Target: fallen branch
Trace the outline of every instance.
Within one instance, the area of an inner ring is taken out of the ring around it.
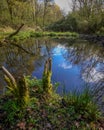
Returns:
[[[12,33],[8,36],[6,37],[1,41],[0,42],[0,47],[2,47],[4,43],[8,43],[10,38],[19,33],[19,32],[22,28],[24,25],[25,24],[21,24],[21,25],[16,31]]]
[[[15,84],[16,84],[16,83],[15,79],[9,71],[3,66],[1,68],[7,77]]]
[[[7,37],[5,38],[8,39],[19,33],[19,32],[22,28],[24,25],[25,24],[21,24],[21,26],[14,32]]]
[[[15,79],[9,71],[3,66],[2,65],[2,69],[5,74],[5,80],[7,84],[7,87],[13,95],[17,101],[18,105],[22,106],[20,107],[25,107],[27,104],[28,106],[28,104],[30,100],[29,91],[28,86],[26,82],[25,77],[23,76],[18,80],[20,81],[16,81]]]

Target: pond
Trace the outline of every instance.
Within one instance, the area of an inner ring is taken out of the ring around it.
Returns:
[[[89,87],[97,98],[97,100],[101,100],[102,97],[103,99],[104,89],[104,47],[101,46],[84,40],[76,39],[49,39],[45,38],[41,39],[36,39],[32,38],[34,39],[29,39],[26,41],[21,41],[17,44],[11,45],[10,44],[6,46],[0,47],[0,66],[4,66],[16,77],[17,77],[23,74],[26,75],[31,75],[34,77],[41,78],[42,76],[43,70],[44,68],[44,64],[47,58],[50,57],[52,58],[52,83],[54,84],[58,82],[59,86],[57,92],[61,94],[64,92],[65,93],[76,90],[77,91],[81,92],[87,87]],[[5,83],[3,79],[3,74],[1,70],[0,71],[0,88],[1,92],[2,92],[6,91],[4,87]]]

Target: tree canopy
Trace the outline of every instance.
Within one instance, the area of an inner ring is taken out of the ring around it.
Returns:
[[[37,28],[48,29],[54,31],[75,31],[81,33],[104,33],[104,1],[102,0],[71,0],[72,2],[73,3],[69,5],[72,10],[66,15],[63,15],[63,12],[58,5],[55,4],[54,0],[1,0],[0,3],[0,26],[10,26],[15,27],[23,23],[28,26],[31,27]]]
[[[5,25],[16,26],[21,23],[23,23],[29,26],[38,26],[42,27],[46,25],[50,25],[48,24],[55,22],[61,18],[62,18],[62,13],[59,7],[55,4],[53,0],[4,0],[0,1],[0,25]]]
[[[104,1],[102,0],[72,0],[72,5],[69,6],[71,7],[72,11],[67,14],[69,15],[67,15],[63,18],[57,22],[54,22],[56,23],[50,25],[49,28],[50,29],[52,29],[56,31],[76,31],[82,33],[91,33],[100,32],[104,32]]]

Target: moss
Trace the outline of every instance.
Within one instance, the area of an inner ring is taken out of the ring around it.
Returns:
[[[5,74],[5,80],[7,84],[7,87],[11,93],[12,93],[14,97],[18,97],[18,91],[17,84],[12,82]]]
[[[23,78],[19,80],[18,85],[18,101],[20,105],[24,107],[26,105],[28,105],[30,99],[28,86],[26,81],[24,77]]]
[[[3,129],[8,129],[12,130],[17,129],[33,129],[40,130],[44,129],[46,130],[50,129],[55,130],[84,130],[82,129],[89,130],[94,130],[103,129],[104,127],[104,119],[93,101],[93,97],[91,95],[88,90],[86,90],[81,94],[75,92],[73,93],[69,93],[68,95],[64,95],[63,97],[59,95],[52,89],[51,78],[52,73],[51,70],[51,60],[50,58],[46,61],[43,74],[43,79],[39,80],[35,78],[31,78],[30,76],[20,78],[18,82],[16,80],[16,85],[15,85],[11,82],[9,78],[7,78],[8,87],[10,92],[7,96],[7,94],[0,98],[0,116],[2,120],[1,122],[0,120],[0,128]]]
[[[50,58],[48,58],[45,64],[44,69],[42,80],[43,82],[43,89],[44,91],[47,95],[51,95],[52,91],[51,77],[52,76],[51,67],[51,63],[52,65],[51,61],[52,62]]]
[[[24,40],[31,37],[56,37],[60,38],[61,37],[65,37],[69,38],[67,37],[71,38],[69,37],[73,38],[71,37],[78,38],[79,36],[77,33],[73,32],[42,32],[28,31],[22,31],[20,32],[16,35],[14,36],[10,39],[8,40],[15,41],[16,42],[20,40]],[[2,40],[3,39],[11,33],[7,32],[9,33],[5,32],[2,32],[4,33],[0,33],[0,39]]]
[[[94,130],[93,129],[97,130],[98,129],[103,128],[104,119],[101,116],[89,93],[86,91],[83,93],[78,95],[77,93],[72,93],[63,97],[60,96],[53,91],[52,90],[51,96],[48,97],[48,102],[46,99],[46,103],[42,98],[48,94],[43,92],[45,91],[43,89],[42,93],[39,88],[41,87],[42,89],[42,81],[37,79],[32,79],[28,77],[25,77],[27,83],[27,85],[32,89],[29,89],[30,93],[30,99],[27,107],[22,107],[22,110],[21,107],[18,103],[12,96],[6,95],[1,98],[0,103],[0,109],[3,113],[0,113],[0,117],[2,118],[1,124],[1,128],[5,129],[9,128],[10,130],[15,129],[39,129],[39,130],[43,129],[48,130],[48,129],[61,130],[67,129],[70,130],[75,129],[73,130],[82,129],[80,130],[86,129],[84,130],[90,129]],[[24,80],[23,80],[19,82],[20,86],[22,86],[21,91],[21,97],[22,97],[26,94],[27,95],[28,95],[23,86],[25,84]],[[34,89],[36,91],[32,93],[32,96],[31,93]],[[25,93],[25,94],[22,94],[22,92]],[[28,79],[29,82],[27,82]]]
[[[8,90],[12,93],[14,97],[20,106],[23,107],[27,105],[28,105],[30,99],[29,96],[29,90],[25,79],[23,76],[21,79],[20,78],[18,82],[14,83],[6,76],[5,77],[5,82],[6,80]]]

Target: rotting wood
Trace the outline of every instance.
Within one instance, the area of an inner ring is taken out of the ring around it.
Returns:
[[[17,30],[6,37],[2,40],[0,42],[0,47],[1,47],[6,43],[8,43],[10,38],[11,38],[20,32],[20,31],[24,25],[25,24],[21,24],[21,25]]]
[[[19,32],[22,28],[24,25],[25,24],[21,24],[21,26],[14,32],[9,35],[6,39],[8,39],[19,33]]]
[[[16,84],[15,78],[13,76],[3,65],[1,68],[7,77],[15,84]]]
[[[8,36],[6,37],[1,41],[0,42],[0,47],[4,46],[6,43],[9,43],[9,38],[10,38],[19,33],[19,32],[22,28],[24,25],[25,24],[21,24],[21,25],[16,31],[12,33]],[[11,45],[13,45],[21,49],[25,52],[29,54],[33,55],[35,54],[31,53],[22,47],[17,44],[16,44],[12,42],[11,41]]]

